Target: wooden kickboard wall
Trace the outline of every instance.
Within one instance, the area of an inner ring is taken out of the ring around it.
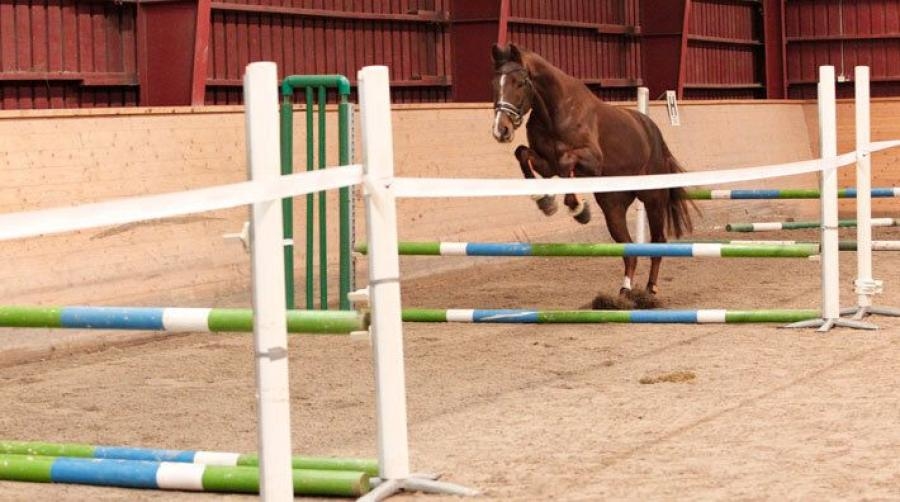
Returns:
[[[246,180],[243,114],[239,107],[216,107],[198,109],[138,109],[38,112],[5,112],[0,115],[0,166],[6,182],[0,188],[0,212],[11,212],[203,187]],[[245,207],[182,217],[3,243],[0,273],[0,304],[85,304],[177,306],[221,306],[249,300],[249,257],[238,242],[223,239],[223,234],[237,232],[249,214]],[[655,103],[650,109],[674,153],[689,170],[760,165],[807,159],[814,155],[815,131],[810,126],[807,103],[733,103],[681,103],[681,127],[667,125],[664,106]],[[509,178],[521,176],[511,151],[524,140],[521,130],[513,144],[498,145],[490,135],[492,109],[486,105],[398,106],[392,114],[397,175],[412,176]],[[399,201],[400,237],[409,240],[455,240],[608,241],[599,210],[594,204],[594,223],[581,227],[562,210],[551,218],[544,217],[527,197],[510,198],[415,199]],[[702,229],[759,215],[808,217],[817,207],[809,201],[790,205],[768,201],[749,203],[720,202],[702,203],[703,218],[696,221]],[[403,258],[404,277],[471,263],[467,259]],[[305,200],[295,200],[296,276],[304,278],[304,244]],[[875,112],[876,137],[900,137],[895,121],[896,108]],[[300,113],[295,118],[295,170],[305,170],[305,120]],[[354,191],[355,233],[359,240],[366,240],[360,190]],[[751,184],[764,187],[815,186],[815,177]],[[878,168],[875,185],[897,184],[896,168]],[[328,134],[329,165],[336,164],[336,134]],[[336,222],[336,193],[329,193],[328,219]],[[329,250],[337,247],[335,230],[328,237]],[[328,115],[329,131],[335,131],[335,112]],[[356,277],[365,273],[365,259],[360,259]],[[336,269],[337,257],[331,253],[328,269]],[[333,281],[328,287],[334,296],[338,286]],[[900,151],[892,157],[895,167]]]

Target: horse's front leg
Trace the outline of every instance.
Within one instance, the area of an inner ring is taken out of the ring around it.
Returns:
[[[533,150],[521,144],[515,151],[515,155],[520,164],[520,168],[525,178],[534,180],[536,172],[545,178],[550,178],[556,174],[548,162]],[[556,213],[558,209],[555,197],[551,195],[532,195],[540,210],[546,215],[550,216]]]
[[[562,154],[559,161],[561,176],[570,177],[575,177],[577,166],[587,172],[599,174],[602,160],[599,153],[594,152],[588,148],[570,150]],[[591,219],[590,207],[587,203],[585,199],[572,194],[566,194],[564,200],[565,205],[569,208],[570,215],[577,221],[582,224],[587,224]]]

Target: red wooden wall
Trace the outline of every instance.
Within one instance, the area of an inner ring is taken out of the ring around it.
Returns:
[[[277,62],[281,74],[343,74],[355,82],[356,72],[365,65],[386,63],[391,69],[392,97],[395,102],[441,102],[450,99],[449,0],[227,0],[211,2],[211,26],[205,100],[207,104],[235,104],[241,101],[241,78],[244,67],[251,61],[270,60]]]
[[[564,71],[581,79],[599,95],[607,99],[635,99],[637,85],[641,85],[641,68],[639,6],[638,0],[603,0],[587,2],[580,0],[509,0],[509,14],[507,20],[507,39],[537,52]]]
[[[818,65],[833,64],[839,77],[838,93],[840,97],[852,97],[852,85],[853,67],[857,65],[869,65],[871,70],[873,96],[900,96],[900,0],[792,0],[784,3],[784,17],[788,95],[793,98],[810,98],[815,96]]]
[[[686,50],[680,87],[683,98],[690,99],[758,98],[765,96],[764,73],[763,69],[764,59],[762,3],[756,1],[740,0],[692,0],[687,3],[687,23]]]
[[[855,64],[871,66],[874,96],[900,96],[900,0],[653,0],[642,3],[643,50],[645,79],[654,97],[666,89],[675,89],[682,98],[815,98],[818,66],[835,65],[839,76],[838,96],[852,96],[852,75]]]
[[[0,109],[150,105],[235,104],[241,101],[240,80],[244,65],[255,60],[275,60],[283,74],[340,73],[354,80],[357,69],[368,64],[386,64],[392,69],[393,99],[397,102],[482,101],[490,99],[490,43],[512,40],[539,52],[566,71],[583,79],[598,95],[608,99],[633,99],[636,85],[649,85],[653,99],[672,88],[683,98],[808,98],[814,95],[817,66],[832,63],[843,76],[838,95],[850,96],[853,65],[871,65],[874,96],[900,95],[900,0],[150,0],[0,0]]]
[[[44,1],[0,0],[0,109],[99,107],[136,105],[138,100],[137,55],[135,32],[135,5],[102,1],[48,0]]]

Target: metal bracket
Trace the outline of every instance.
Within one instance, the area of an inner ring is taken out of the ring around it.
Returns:
[[[883,293],[883,280],[860,280],[858,279],[854,281],[855,291],[857,294],[872,295]]]
[[[249,252],[250,246],[249,239],[250,223],[249,221],[245,221],[240,232],[238,233],[232,233],[224,234],[222,238],[229,239],[236,239],[240,240],[242,244],[245,251]]]

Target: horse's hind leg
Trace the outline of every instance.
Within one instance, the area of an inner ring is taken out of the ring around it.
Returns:
[[[595,198],[603,212],[610,235],[617,243],[628,243],[632,242],[626,221],[627,209],[635,197],[633,193],[614,192],[616,193],[596,193]],[[623,260],[625,269],[620,294],[626,294],[631,291],[634,277],[636,270],[637,258],[632,256],[624,256]]]
[[[520,164],[520,168],[525,178],[530,179],[535,179],[535,172],[546,178],[552,177],[555,174],[547,161],[541,157],[533,150],[521,144],[515,151],[515,155]],[[554,195],[532,196],[539,208],[545,215],[550,216],[556,213],[558,208]]]
[[[666,230],[667,212],[667,202],[668,194],[664,190],[666,197],[660,197],[654,196],[648,197],[643,201],[645,205],[651,237],[651,242],[656,243],[663,243],[667,242]],[[652,257],[650,271],[647,286],[647,291],[652,294],[658,294],[658,279],[662,257]]]
[[[566,194],[564,198],[564,204],[568,207],[570,215],[578,222],[582,224],[590,223],[591,217],[590,207],[585,200],[573,194]]]

